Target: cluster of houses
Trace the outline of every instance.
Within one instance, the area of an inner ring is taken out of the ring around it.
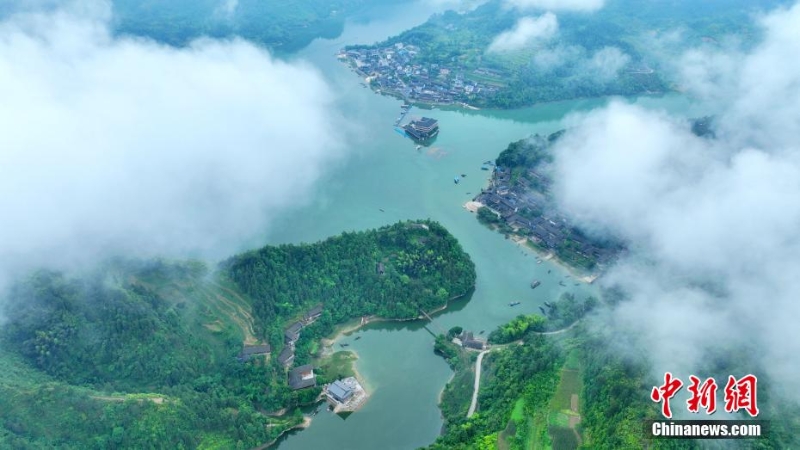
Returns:
[[[285,330],[284,337],[285,344],[277,359],[287,370],[293,365],[295,354],[295,343],[299,339],[302,328],[309,325],[315,321],[321,316],[323,309],[323,305],[318,305],[307,312],[302,319],[292,324]],[[304,365],[290,370],[288,375],[290,387],[295,390],[313,386],[316,386],[316,378],[311,365]],[[257,344],[255,345],[245,344],[237,359],[241,362],[245,362],[258,356],[269,355],[272,347],[268,344]]]
[[[570,251],[601,264],[613,258],[619,249],[600,246],[569,224],[567,218],[553,209],[547,197],[550,181],[549,176],[536,169],[528,169],[526,174],[512,181],[510,169],[497,166],[494,170],[490,183],[474,200],[496,212],[508,226],[512,228],[516,234],[527,237],[540,245],[558,252]],[[563,244],[570,241],[568,248]]]
[[[301,330],[312,323],[321,316],[323,309],[323,305],[318,305],[307,312],[302,319],[291,324],[284,332],[284,346],[278,357],[278,362],[286,368],[291,367],[294,361],[295,355],[295,345],[300,336]]]
[[[472,71],[476,79],[471,80],[464,76],[465,69],[460,66],[434,63],[426,64],[417,62],[418,46],[396,43],[382,47],[360,47],[343,49],[338,56],[344,60],[376,90],[401,97],[407,101],[429,104],[450,104],[474,102],[476,98],[492,96],[498,92],[498,86],[476,80],[490,78],[503,79],[505,75],[490,68],[479,68]]]

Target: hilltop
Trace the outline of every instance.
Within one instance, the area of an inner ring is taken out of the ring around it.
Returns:
[[[396,319],[415,318],[424,310],[445,305],[449,299],[468,293],[475,281],[474,265],[458,243],[441,225],[431,221],[400,222],[375,230],[347,233],[312,244],[269,246],[226,259],[214,271],[198,261],[111,261],[87,273],[38,272],[14,285],[3,302],[6,321],[0,337],[0,363],[5,369],[1,380],[0,445],[17,448],[99,448],[196,447],[219,448],[254,447],[270,442],[287,429],[300,425],[303,417],[292,408],[315,400],[321,388],[292,390],[287,381],[287,365],[278,362],[277,351],[284,346],[284,328],[302,317],[315,305],[322,305],[322,313],[307,325],[295,346],[295,366],[309,362],[319,349],[319,339],[331,333],[336,325],[367,314]],[[242,356],[244,344],[270,348],[266,356]],[[324,368],[317,368],[317,385],[332,381]],[[288,411],[278,417],[267,413],[279,410]]]

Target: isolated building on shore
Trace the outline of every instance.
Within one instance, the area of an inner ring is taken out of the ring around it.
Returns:
[[[436,136],[439,131],[438,121],[435,119],[424,117],[420,119],[412,121],[403,127],[406,133],[413,139],[417,141],[426,141]]]
[[[328,402],[335,406],[336,403],[344,403],[352,397],[354,393],[354,389],[349,386],[340,380],[336,380],[328,386],[326,391]]]

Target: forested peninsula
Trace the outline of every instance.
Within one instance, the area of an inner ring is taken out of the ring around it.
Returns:
[[[284,327],[304,317],[311,308],[321,306],[321,314],[304,328],[295,348],[295,365],[309,362],[319,348],[319,339],[332,333],[336,325],[369,314],[391,319],[416,318],[422,311],[445,306],[450,299],[469,292],[475,281],[474,265],[453,236],[437,223],[429,221],[402,222],[375,230],[347,233],[312,244],[269,246],[226,259],[212,270],[199,261],[150,261],[112,260],[92,270],[79,273],[39,271],[12,286],[2,303],[5,322],[0,332],[0,448],[252,448],[269,442],[303,420],[295,406],[316,400],[320,387],[292,390],[287,383],[287,366],[278,362],[277,352],[284,347]],[[244,343],[256,349],[272,348],[269,354],[243,358]],[[316,367],[317,387],[337,376]]]

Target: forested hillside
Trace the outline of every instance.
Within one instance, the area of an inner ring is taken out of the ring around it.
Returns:
[[[226,260],[213,274],[201,262],[111,261],[91,272],[74,275],[42,270],[12,286],[2,303],[6,322],[0,332],[0,363],[5,370],[0,379],[0,447],[31,448],[147,448],[152,446],[174,448],[249,448],[266,443],[301,420],[298,413],[275,418],[262,414],[310,401],[319,393],[319,388],[291,391],[276,357],[257,358],[243,364],[236,359],[244,340],[261,341],[272,337],[274,352],[281,347],[283,328],[310,306],[322,303],[325,313],[317,322],[305,329],[297,350],[298,361],[308,360],[318,338],[332,331],[334,325],[361,315],[380,315],[390,318],[417,317],[420,308],[443,307],[449,298],[466,293],[474,284],[474,266],[455,239],[435,222],[403,222],[377,230],[347,234],[314,244],[267,247]]]
[[[543,448],[564,449],[685,449],[704,448],[700,442],[691,440],[650,439],[644,431],[643,420],[660,418],[659,405],[650,400],[649,393],[653,386],[648,359],[643,355],[622,354],[608,343],[608,338],[596,329],[597,323],[586,326],[578,325],[565,334],[542,335],[539,331],[547,321],[539,316],[529,316],[539,318],[520,337],[522,345],[513,344],[492,350],[484,359],[477,413],[468,419],[464,417],[473,383],[456,385],[475,365],[461,365],[444,392],[441,406],[446,422],[446,432],[428,449],[503,449],[518,450]],[[798,410],[770,393],[769,380],[760,379],[759,388],[760,419],[770,419],[769,435],[761,439],[746,441],[746,448],[771,449],[796,448],[797,442]],[[746,365],[747,356],[734,354],[726,361],[710,361],[707,367],[697,369],[704,373],[711,373],[721,380],[726,373],[740,373]],[[491,333],[497,336],[521,321],[524,315],[501,327]],[[456,360],[454,355],[445,356]]]
[[[419,316],[419,308],[427,310],[443,306],[449,298],[466,293],[472,286],[474,267],[455,239],[439,224],[428,221],[400,223],[371,231],[346,233],[324,241],[323,245],[294,245],[270,246],[235,257],[223,264],[230,277],[254,302],[254,312],[262,325],[272,323],[276,317],[286,317],[297,314],[319,302],[324,302],[331,321],[339,322],[352,317],[374,314],[387,318],[410,318]]]

